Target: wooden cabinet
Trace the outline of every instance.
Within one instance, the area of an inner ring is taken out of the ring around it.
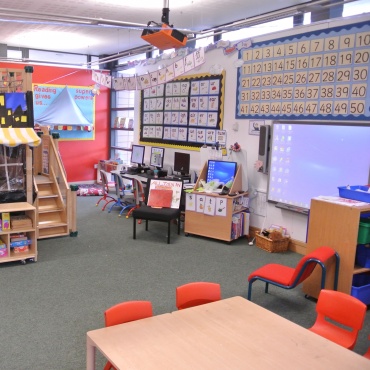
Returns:
[[[312,198],[309,219],[307,242],[307,254],[321,246],[329,246],[336,250],[340,256],[340,265],[338,286],[337,290],[351,295],[352,280],[354,274],[370,271],[370,269],[355,266],[355,259],[360,218],[362,214],[370,212],[370,204],[361,206],[355,206],[345,203],[341,204]],[[320,289],[320,284],[321,272],[317,266],[311,277],[303,283],[303,291],[308,295],[317,299]],[[326,289],[333,289],[334,273],[334,259],[327,264],[327,272]]]
[[[36,225],[36,208],[30,204],[25,202],[19,202],[15,203],[10,203],[0,204],[0,213],[10,213],[10,218],[14,215],[26,215],[31,221],[31,225],[20,228],[14,229],[4,230],[0,231],[0,237],[2,241],[6,244],[7,251],[6,255],[0,258],[0,263],[14,261],[18,260],[24,262],[28,259],[33,259],[35,262],[37,259],[37,248]],[[25,234],[30,241],[29,250],[27,251],[16,253],[14,252],[13,248],[10,248],[10,242],[12,234],[17,234],[19,233]]]
[[[217,215],[216,211],[214,216],[203,212],[198,212],[195,210],[189,210],[189,207],[186,207],[185,214],[185,223],[184,230],[186,234],[193,234],[225,241],[229,242],[249,233],[249,215],[241,215],[248,209],[244,205],[244,198],[248,196],[248,192],[242,192],[241,172],[242,170],[239,165],[232,188],[230,189],[230,193],[240,193],[234,196],[221,195],[213,193],[195,192],[191,193],[196,197],[202,197],[211,202],[225,208],[221,215]],[[195,185],[195,189],[199,188],[199,179],[205,178],[205,174],[207,170],[206,165],[199,177],[197,184]]]

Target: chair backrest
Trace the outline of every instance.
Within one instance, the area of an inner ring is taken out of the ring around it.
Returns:
[[[106,193],[110,192],[109,191],[109,189],[108,178],[106,172],[104,170],[100,170],[100,175],[102,183],[103,188]]]
[[[323,263],[327,261],[331,257],[335,256],[335,251],[332,247],[322,246],[313,251],[302,258],[297,265],[294,272],[288,285],[298,286],[298,285],[310,276],[316,266],[318,262],[316,261],[320,261]]]
[[[115,189],[117,198],[120,198],[123,193],[123,181],[120,175],[115,173],[113,173],[115,185]]]
[[[329,319],[347,327],[352,328],[352,333],[358,332],[362,328],[366,313],[367,308],[365,304],[355,297],[342,292],[332,290],[322,289],[320,292],[316,306],[317,315],[318,315],[316,320],[325,320],[325,324],[329,324],[331,323],[325,319]]]
[[[141,319],[153,316],[152,305],[150,301],[127,301],[115,305],[109,308],[104,312],[105,320],[105,326],[111,326],[120,324]]]
[[[221,300],[221,289],[220,284],[209,282],[190,282],[192,283],[185,284],[176,288],[176,306],[179,310],[208,303],[216,301]]]
[[[144,188],[142,182],[138,179],[134,178],[132,179],[133,185],[133,189],[135,200],[137,206],[144,202],[145,202],[145,195]]]

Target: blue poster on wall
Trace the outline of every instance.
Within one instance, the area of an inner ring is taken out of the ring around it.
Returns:
[[[35,126],[48,126],[52,132],[58,132],[61,139],[68,140],[93,140],[95,137],[94,131],[95,123],[95,99],[91,89],[79,86],[52,85],[42,84],[33,84],[34,106],[34,116]]]

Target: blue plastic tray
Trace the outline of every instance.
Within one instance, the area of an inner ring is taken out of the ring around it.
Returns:
[[[369,188],[369,186],[350,186],[349,190],[347,186],[342,186],[338,187],[339,191],[339,196],[344,198],[356,200],[364,202],[370,203],[370,192],[368,192]],[[362,190],[363,191],[358,191],[358,190]]]

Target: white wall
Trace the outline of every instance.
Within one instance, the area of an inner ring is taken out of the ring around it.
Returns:
[[[250,226],[261,227],[266,227],[272,224],[280,225],[286,228],[293,239],[305,242],[308,216],[279,208],[269,203],[263,204],[260,197],[254,198],[256,194],[263,195],[267,188],[267,175],[257,172],[254,168],[254,164],[258,158],[259,136],[249,135],[249,120],[235,119],[237,76],[238,69],[233,64],[238,58],[238,51],[231,55],[224,55],[223,48],[207,51],[205,55],[206,62],[199,69],[191,71],[190,75],[201,73],[209,73],[213,65],[218,64],[222,66],[226,73],[223,127],[227,132],[227,148],[236,141],[242,146],[242,153],[233,152],[227,160],[232,160],[243,164],[244,179],[242,187],[248,186],[251,193],[251,218]],[[257,42],[325,28],[369,20],[369,15],[365,15],[334,21],[321,22],[314,25],[305,26],[264,36],[253,38],[253,42]],[[198,171],[202,168],[203,164],[200,159],[200,151],[190,151],[191,157],[191,169]],[[173,151],[184,151],[165,147],[165,166],[173,166]],[[135,69],[138,75],[158,69],[158,63]],[[140,107],[140,92],[138,92],[135,113],[136,120],[135,127],[139,127]],[[172,64],[176,59],[160,61],[160,64]],[[139,142],[139,130],[135,130],[135,142]],[[238,122],[238,131],[233,130],[234,122]],[[265,124],[271,124],[271,121],[265,121]],[[147,150],[145,154],[149,156],[150,151]],[[147,163],[149,158],[145,158]]]

